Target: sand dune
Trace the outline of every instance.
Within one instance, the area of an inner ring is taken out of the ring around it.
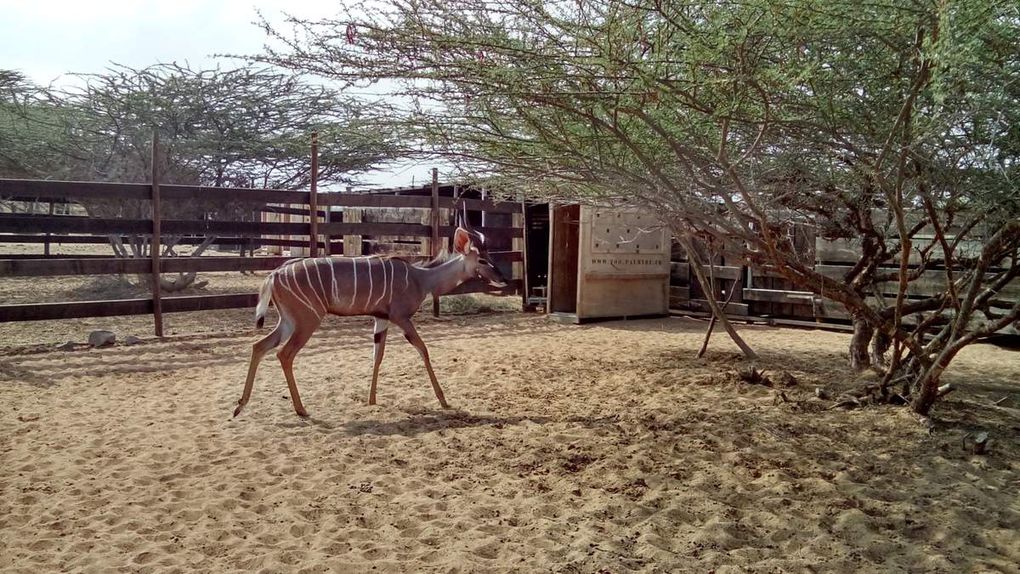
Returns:
[[[279,366],[272,358],[262,364],[251,404],[237,420],[229,417],[241,390],[253,332],[168,338],[129,347],[64,352],[8,346],[0,357],[0,569],[6,572],[86,571],[415,572],[709,572],[1017,572],[1020,561],[1020,480],[1015,409],[990,407],[981,392],[1014,393],[1001,407],[1017,406],[1017,353],[984,344],[966,352],[950,376],[973,386],[946,405],[932,437],[901,408],[831,411],[813,397],[813,387],[846,383],[844,334],[745,327],[770,372],[789,371],[800,383],[785,392],[793,402],[774,405],[774,390],[737,383],[731,372],[742,364],[733,346],[719,338],[706,359],[693,360],[705,324],[677,319],[573,327],[557,325],[535,316],[493,315],[420,324],[453,410],[439,410],[416,352],[399,337],[392,338],[381,374],[378,407],[364,405],[372,366],[368,321],[331,322],[298,357],[296,373],[310,420],[294,416]],[[999,440],[988,457],[969,456],[959,446],[965,431],[987,427]]]

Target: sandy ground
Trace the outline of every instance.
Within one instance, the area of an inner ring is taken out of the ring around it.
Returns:
[[[762,327],[742,328],[772,374],[788,371],[799,383],[784,391],[791,402],[775,404],[776,390],[739,383],[733,372],[744,365],[731,343],[717,338],[707,359],[693,360],[705,324],[684,318],[577,326],[554,324],[537,315],[495,314],[419,322],[453,410],[438,409],[417,354],[398,336],[391,336],[376,408],[365,405],[371,366],[370,321],[332,319],[297,359],[296,373],[311,419],[294,416],[276,359],[262,363],[252,403],[237,420],[229,417],[241,390],[253,330],[247,312],[180,314],[178,324],[193,334],[98,350],[55,351],[51,346],[6,346],[0,353],[0,571],[37,573],[53,571],[448,572],[1020,572],[1019,360],[1015,350],[978,345],[963,353],[948,379],[965,386],[941,407],[931,435],[903,409],[886,407],[841,412],[814,398],[814,387],[847,385],[843,334]],[[965,433],[982,428],[996,440],[987,456],[969,455],[960,446]],[[233,332],[215,332],[214,326],[233,322]]]

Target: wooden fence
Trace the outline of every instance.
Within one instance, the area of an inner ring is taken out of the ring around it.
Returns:
[[[522,293],[519,269],[524,259],[521,204],[439,196],[435,179],[428,197],[358,193],[321,193],[310,191],[211,187],[163,184],[138,184],[0,179],[0,200],[35,202],[60,205],[110,200],[141,205],[151,215],[146,218],[98,217],[31,213],[0,213],[0,277],[43,277],[65,275],[140,274],[184,272],[271,271],[289,258],[281,252],[274,256],[231,256],[165,257],[157,251],[151,258],[50,255],[50,245],[61,243],[109,245],[112,237],[144,236],[158,241],[167,236],[182,236],[180,244],[198,244],[215,235],[212,244],[248,248],[269,247],[294,249],[297,255],[373,254],[376,238],[407,238],[405,252],[422,256],[434,255],[453,234],[452,213],[455,208],[511,215],[510,225],[479,228],[486,236],[509,248],[490,252],[491,259],[516,273],[506,288],[495,290],[479,281],[463,284],[454,294],[482,291],[507,295]],[[165,297],[154,287],[151,298],[122,300],[16,304],[0,304],[0,322],[143,314],[153,314],[157,333],[161,337],[161,313],[249,307],[256,305],[256,293]],[[424,211],[429,217],[427,223],[376,221],[363,215],[379,209]],[[212,217],[188,219],[162,219],[161,213],[173,213],[172,207],[190,202],[220,207]],[[41,255],[4,254],[3,243],[41,243],[45,246]],[[262,221],[264,213],[288,214],[296,221]]]
[[[811,292],[801,291],[776,271],[765,268],[750,267],[723,257],[702,252],[701,259],[714,265],[702,265],[705,276],[714,275],[715,283],[714,295],[720,304],[729,299],[725,308],[728,316],[750,320],[765,320],[772,323],[805,326],[820,326],[837,329],[850,329],[850,318],[842,305]],[[803,229],[798,229],[794,241],[798,252],[814,258],[816,272],[840,281],[861,257],[859,247],[848,240],[824,240]],[[674,252],[670,280],[670,308],[683,312],[710,313],[704,288],[690,270],[690,263],[678,254],[683,252],[677,248]],[[906,295],[910,299],[931,297],[945,290],[945,270],[927,270],[917,279],[910,282]],[[1007,308],[1020,299],[1020,279],[1014,279],[1001,290],[995,304]],[[981,250],[981,241],[962,241],[957,254],[975,256]],[[895,298],[899,283],[887,282],[879,285],[884,295]],[[912,266],[921,263],[915,253],[911,259]],[[898,271],[898,266],[891,264],[884,271]],[[909,316],[903,319],[909,323],[916,318]],[[1017,334],[1012,327],[1002,331]]]

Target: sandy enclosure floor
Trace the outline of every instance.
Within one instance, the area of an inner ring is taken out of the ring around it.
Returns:
[[[62,352],[40,347],[6,347],[0,359],[0,571],[278,572],[601,572],[1017,572],[1020,555],[1018,354],[992,345],[977,345],[962,355],[948,379],[965,386],[940,411],[932,436],[903,409],[886,407],[834,412],[814,397],[814,387],[847,384],[843,334],[758,327],[742,328],[772,374],[787,370],[799,383],[784,391],[791,402],[775,404],[775,390],[738,383],[733,371],[745,365],[730,342],[716,338],[707,359],[693,360],[705,324],[682,318],[566,327],[533,315],[499,314],[419,323],[453,410],[439,410],[417,355],[400,337],[391,335],[376,408],[365,405],[371,367],[370,321],[329,321],[297,359],[296,372],[310,420],[294,416],[276,359],[263,362],[252,403],[237,420],[229,416],[242,388],[250,343],[256,334],[245,315],[205,313],[207,324],[236,319],[234,333],[183,335],[127,347]],[[996,439],[988,456],[967,455],[960,445],[965,432],[987,429]]]

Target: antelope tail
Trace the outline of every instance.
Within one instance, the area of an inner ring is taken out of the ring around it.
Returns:
[[[270,274],[264,281],[260,289],[255,314],[256,324],[257,328],[261,328],[264,324],[265,316],[270,304],[272,297],[272,286],[273,274]]]

